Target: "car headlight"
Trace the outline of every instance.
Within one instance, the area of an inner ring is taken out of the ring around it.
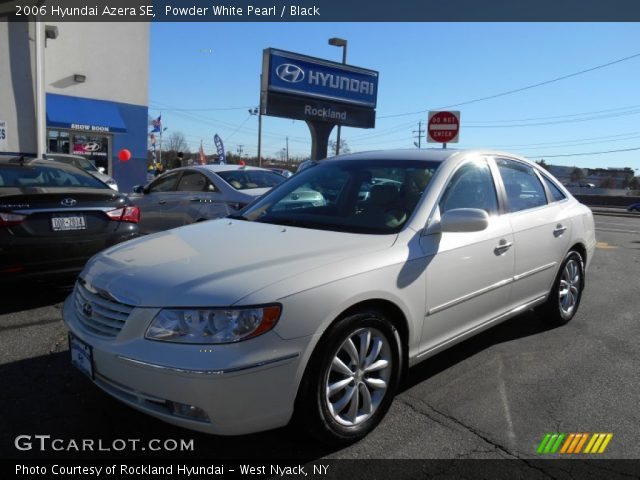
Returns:
[[[180,343],[205,344],[220,344],[237,342],[260,335],[272,329],[278,321],[282,308],[278,305],[270,305],[261,307],[217,309],[163,309],[156,316],[147,330],[145,337],[148,339]]]

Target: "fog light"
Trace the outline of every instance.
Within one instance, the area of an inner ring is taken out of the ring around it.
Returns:
[[[174,402],[169,401],[167,403],[170,410],[173,415],[177,416],[205,422],[210,422],[208,415],[201,409],[195,406]]]

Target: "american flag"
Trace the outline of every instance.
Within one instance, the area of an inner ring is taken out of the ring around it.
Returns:
[[[153,128],[152,132],[161,132],[162,125],[161,122],[161,115],[156,119],[152,120],[152,124]]]

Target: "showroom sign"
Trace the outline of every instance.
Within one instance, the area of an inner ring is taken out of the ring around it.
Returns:
[[[83,131],[109,133],[111,129],[107,126],[95,125],[72,123],[69,128],[76,130]]]

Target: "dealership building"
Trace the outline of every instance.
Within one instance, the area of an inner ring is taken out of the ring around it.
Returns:
[[[122,192],[130,192],[133,185],[145,183],[148,127],[148,84],[150,23],[47,22],[44,28],[45,43],[43,64],[46,117],[46,138],[44,148],[47,152],[69,153],[85,157],[114,177]],[[0,129],[4,131],[0,138],[0,154],[35,156],[37,151],[37,94],[36,68],[38,63],[35,41],[36,22],[3,22],[0,15]],[[120,161],[118,154],[123,148],[132,153],[129,161]]]

